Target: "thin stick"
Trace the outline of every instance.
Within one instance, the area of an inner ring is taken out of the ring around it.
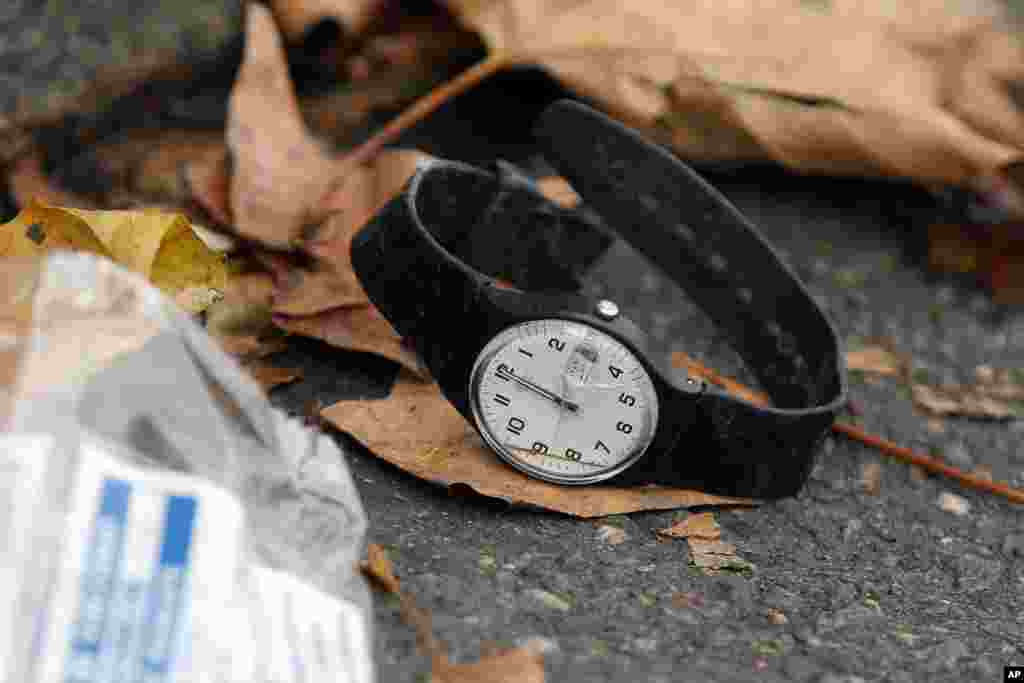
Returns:
[[[886,455],[921,467],[930,472],[943,475],[955,480],[967,488],[996,494],[1016,503],[1024,503],[1024,491],[975,475],[967,473],[960,469],[949,465],[935,458],[921,454],[875,435],[870,434],[855,426],[846,423],[838,422],[833,425],[833,431],[844,435],[881,451]],[[766,405],[770,402],[766,396],[730,378],[721,375],[684,353],[677,352],[674,359],[677,364],[685,366],[688,370],[706,380],[720,386],[742,398],[758,405]]]
[[[443,104],[466,91],[509,64],[509,60],[501,53],[495,53],[466,70],[450,81],[436,88],[418,100],[345,157],[346,162],[361,166],[372,160],[380,150],[408,129],[435,111]]]

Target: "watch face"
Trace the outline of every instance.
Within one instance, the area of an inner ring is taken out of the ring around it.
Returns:
[[[510,327],[493,338],[479,354],[470,377],[472,411],[478,427],[487,442],[505,461],[535,477],[559,483],[590,483],[606,479],[623,470],[640,457],[653,439],[658,417],[658,399],[651,379],[642,363],[627,347],[608,335],[588,325],[568,320],[542,319]]]

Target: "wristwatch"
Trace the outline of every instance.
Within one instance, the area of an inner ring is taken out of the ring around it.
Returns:
[[[371,301],[419,356],[445,396],[501,459],[530,476],[559,484],[672,485],[722,494],[772,499],[796,495],[804,485],[821,444],[845,400],[845,372],[835,329],[822,309],[756,229],[732,204],[672,154],[595,110],[574,101],[560,100],[543,111],[534,130],[543,155],[584,199],[586,210],[567,209],[545,198],[525,175],[501,161],[489,170],[439,158],[422,163],[401,194],[383,207],[351,242],[353,268]],[[676,282],[710,318],[755,375],[772,405],[758,406],[672,368],[664,354],[653,353],[649,337],[613,302],[580,292],[581,275],[614,238],[623,239]]]

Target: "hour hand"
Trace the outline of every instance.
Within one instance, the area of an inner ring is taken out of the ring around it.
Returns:
[[[526,378],[518,376],[512,372],[505,366],[501,364],[495,373],[500,377],[514,381],[525,388],[539,395],[572,412],[576,412],[580,409],[578,404],[563,397],[545,388]]]

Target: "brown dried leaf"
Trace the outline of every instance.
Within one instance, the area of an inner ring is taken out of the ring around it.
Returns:
[[[717,540],[712,540],[696,537],[688,539],[692,563],[709,574],[716,574],[723,570],[741,571],[753,569],[752,564],[736,555],[736,547],[732,544]]]
[[[333,346],[351,350],[375,353],[398,363],[415,375],[425,377],[427,373],[415,354],[405,347],[386,319],[372,306],[368,304],[362,306],[338,308],[311,315],[297,317],[277,315],[273,318],[275,325],[291,333],[319,339]]]
[[[525,647],[505,650],[482,658],[478,662],[464,663],[452,663],[445,658],[435,658],[433,663],[432,678],[440,683],[543,683],[545,679],[542,654]]]
[[[288,345],[285,337],[266,338],[256,335],[235,335],[213,336],[219,346],[227,353],[242,361],[259,359],[287,349]]]
[[[387,399],[366,401],[342,401],[325,409],[321,415],[335,426],[351,434],[378,456],[420,478],[447,486],[461,483],[486,496],[503,499],[514,504],[526,504],[580,517],[598,517],[650,509],[671,509],[705,505],[734,504],[755,505],[750,499],[716,496],[697,491],[663,487],[617,487],[609,485],[578,487],[559,486],[531,478],[504,463],[484,443],[477,433],[440,393],[435,384],[415,381],[403,371]]]
[[[289,248],[301,240],[320,219],[313,205],[325,192],[334,179],[337,165],[306,129],[290,79],[284,50],[269,10],[260,4],[248,4],[245,54],[230,97],[226,139],[234,162],[230,188],[230,203],[236,231],[243,236],[276,248]]]
[[[846,353],[846,361],[848,369],[893,376],[901,374],[902,369],[902,363],[899,357],[891,351],[880,346],[869,346],[864,348]]]
[[[465,24],[476,29],[493,50],[516,62],[541,63],[570,87],[626,121],[670,140],[682,155],[693,160],[741,162],[770,158],[798,171],[912,178],[927,183],[980,186],[994,177],[1012,182],[1006,169],[1023,154],[1024,113],[1009,94],[1006,84],[1024,82],[1024,46],[997,16],[1003,11],[995,4],[917,0],[894,4],[836,0],[827,3],[789,0],[678,3],[660,0],[640,4],[598,0],[562,4],[531,0],[451,0],[447,3]]]
[[[360,563],[360,568],[364,575],[376,585],[385,591],[396,595],[400,593],[400,585],[398,579],[394,576],[393,566],[384,548],[377,544],[369,543],[367,549],[367,559]]]
[[[882,468],[880,463],[876,462],[869,462],[862,465],[859,483],[862,490],[869,495],[878,495],[881,488]]]
[[[418,163],[430,157],[416,150],[387,150],[380,153],[369,166],[355,168],[346,174],[344,184],[325,198],[320,208],[329,215],[315,237],[304,244],[305,250],[317,260],[313,270],[298,270],[279,261],[282,274],[286,269],[291,277],[278,277],[284,286],[279,287],[274,300],[274,312],[295,316],[319,313],[341,306],[351,307],[366,304],[368,300],[353,270],[350,257],[351,240],[380,208],[398,194],[415,171]]]
[[[610,545],[619,545],[625,542],[627,537],[625,531],[621,528],[609,525],[600,525],[597,530],[599,538]]]
[[[917,384],[911,387],[913,401],[923,409],[935,415],[955,415],[983,419],[1005,420],[1020,417],[1018,410],[1005,401],[994,398],[973,387],[939,387]]]
[[[712,511],[689,515],[684,519],[674,524],[669,528],[657,530],[658,535],[675,538],[694,538],[708,540],[718,540],[721,536],[721,530]]]
[[[303,376],[302,368],[290,368],[273,365],[265,361],[256,359],[245,362],[243,367],[249,374],[263,389],[268,391],[272,388],[298,380]]]
[[[220,226],[230,226],[232,222],[230,203],[231,180],[227,149],[222,148],[218,150],[213,150],[196,159],[192,160],[185,166],[184,176],[192,197]]]

